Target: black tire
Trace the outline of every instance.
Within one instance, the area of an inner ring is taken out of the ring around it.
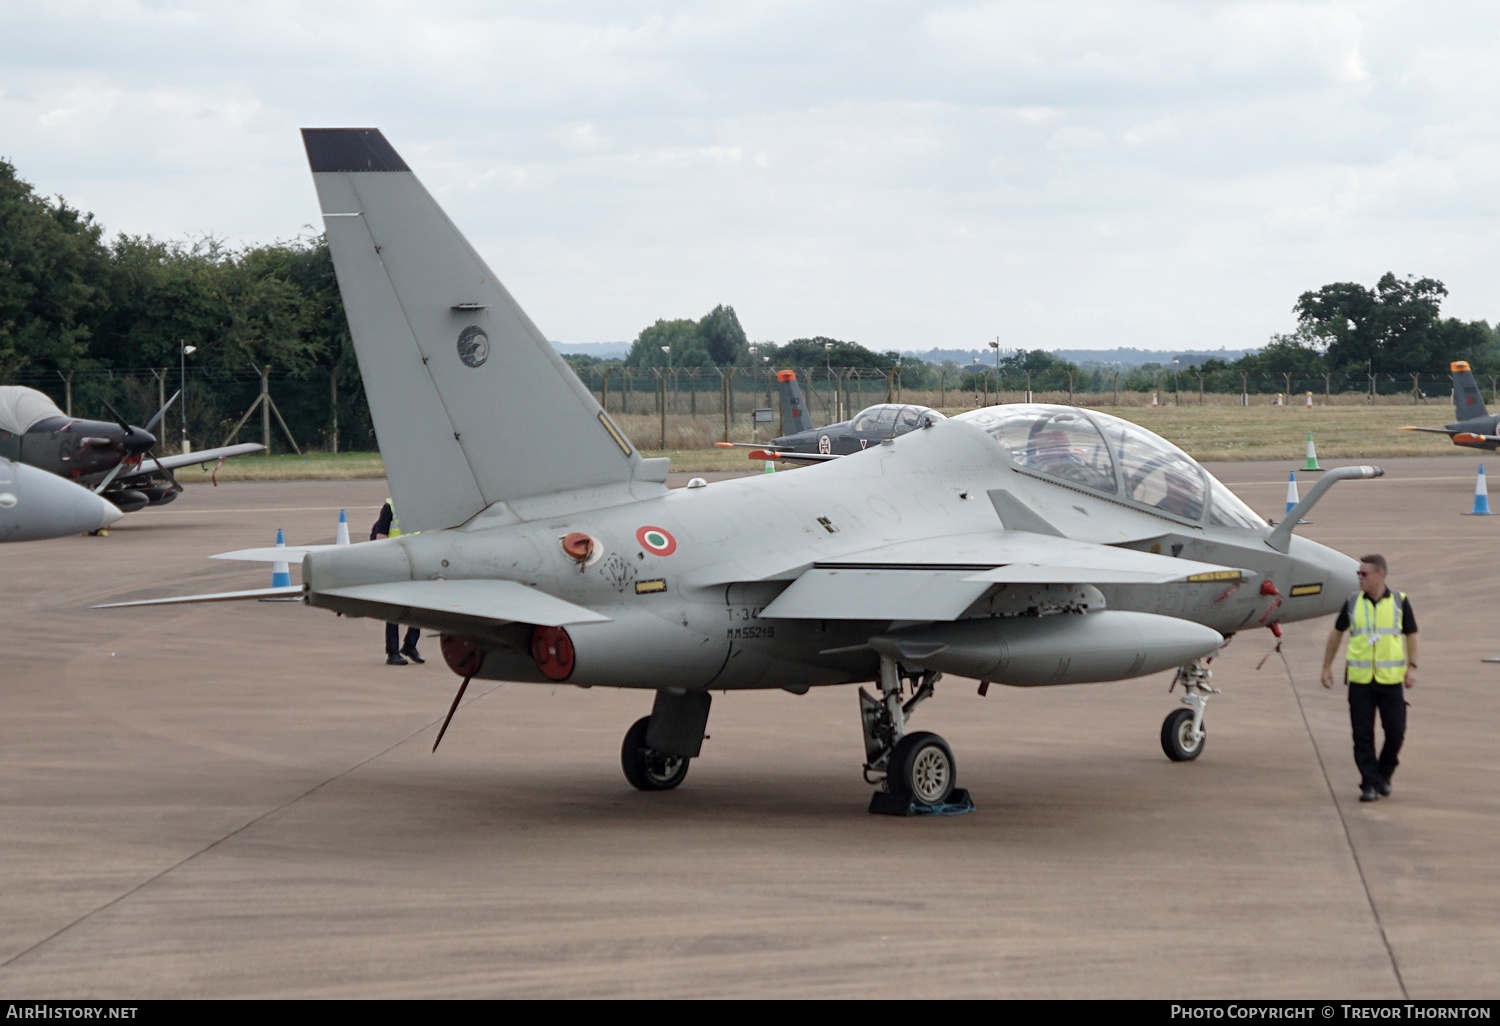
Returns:
[[[666,755],[648,748],[645,743],[650,716],[639,719],[627,732],[622,747],[621,758],[624,775],[632,786],[641,791],[660,791],[674,789],[686,778],[691,758]]]
[[[950,747],[940,736],[929,732],[915,732],[904,736],[895,746],[888,761],[887,780],[890,792],[902,798],[908,798],[923,805],[941,805],[947,801],[957,783],[956,761]]]
[[[1206,744],[1206,736],[1199,737],[1195,740],[1191,737],[1192,725],[1194,715],[1192,709],[1180,708],[1170,713],[1163,722],[1161,733],[1161,742],[1163,750],[1169,759],[1175,762],[1190,761],[1197,759]],[[1206,721],[1202,728],[1203,734],[1206,735]]]

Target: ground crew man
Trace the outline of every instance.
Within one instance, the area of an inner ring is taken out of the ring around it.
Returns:
[[[407,665],[409,660],[420,664],[426,661],[417,651],[417,643],[420,637],[420,629],[414,626],[409,627],[398,650],[400,636],[399,625],[395,623],[386,623],[385,642],[388,665]],[[382,508],[379,518],[371,529],[370,540],[400,537],[401,533],[399,518],[395,517],[392,500],[388,497]]]
[[[1406,714],[1405,689],[1414,687],[1417,667],[1417,627],[1408,597],[1385,587],[1387,564],[1382,555],[1375,554],[1363,556],[1357,571],[1361,589],[1346,601],[1326,644],[1322,673],[1323,687],[1333,687],[1332,663],[1344,631],[1351,631],[1345,667],[1355,760],[1361,775],[1360,802],[1370,802],[1391,794],[1391,778],[1398,763],[1398,755],[1404,739]],[[1375,747],[1374,725],[1378,709],[1385,740],[1377,758]]]

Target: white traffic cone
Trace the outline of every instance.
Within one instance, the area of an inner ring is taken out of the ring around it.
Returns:
[[[1477,473],[1473,508],[1463,515],[1492,515],[1489,507],[1487,491],[1487,483],[1483,464],[1479,464]]]
[[[1157,393],[1153,393],[1151,402],[1151,406],[1154,408],[1159,406],[1158,397]]]
[[[337,527],[335,545],[348,545],[350,542],[347,519],[345,509],[341,508]]]
[[[1305,408],[1310,410],[1314,408],[1313,399],[1313,393],[1309,391],[1306,394],[1306,406]]]

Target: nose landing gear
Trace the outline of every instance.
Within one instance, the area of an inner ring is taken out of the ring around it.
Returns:
[[[1184,692],[1181,702],[1188,708],[1176,709],[1165,718],[1161,731],[1161,742],[1165,755],[1174,762],[1195,760],[1202,752],[1207,738],[1202,716],[1209,696],[1222,692],[1208,684],[1213,675],[1206,658],[1193,663],[1179,667],[1169,691],[1182,684]]]
[[[941,675],[934,670],[911,676],[913,695],[908,701],[902,702],[902,673],[897,663],[882,656],[880,663],[879,687],[882,694],[878,701],[863,688],[858,689],[867,761],[864,765],[865,782],[882,786],[872,796],[869,813],[903,816],[926,815],[958,815],[975,809],[967,790],[957,787],[956,761],[948,743],[932,732],[906,733],[906,722],[917,706],[933,695],[934,685]]]

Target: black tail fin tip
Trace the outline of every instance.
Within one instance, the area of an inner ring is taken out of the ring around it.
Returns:
[[[311,169],[315,173],[384,172],[409,172],[409,168],[379,130],[372,128],[303,128],[302,134]]]

